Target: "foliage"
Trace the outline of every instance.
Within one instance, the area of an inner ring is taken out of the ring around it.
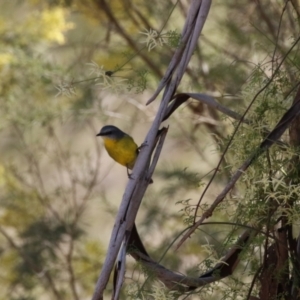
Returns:
[[[0,114],[1,142],[0,179],[0,266],[0,299],[82,299],[91,295],[105,256],[106,236],[111,229],[126,173],[106,162],[107,157],[95,135],[101,125],[118,122],[127,132],[136,134],[138,140],[153,119],[158,103],[147,107],[143,105],[162,77],[175,49],[180,46],[181,25],[185,19],[187,8],[186,3],[166,1],[71,1],[35,1],[24,3],[16,1],[0,1],[3,8],[0,14]],[[288,132],[283,138],[284,144],[276,144],[253,163],[226,199],[218,206],[208,224],[203,224],[179,252],[172,251],[172,247],[186,227],[193,224],[198,201],[226,147],[230,143],[222,164],[199,208],[197,218],[203,214],[237,168],[246,160],[292,104],[299,81],[299,45],[289,51],[299,35],[299,10],[293,1],[264,3],[232,0],[227,2],[215,1],[206,25],[206,30],[194,54],[181,86],[183,91],[211,93],[224,105],[242,114],[249,108],[245,117],[251,124],[241,124],[220,114],[202,103],[190,102],[175,112],[169,122],[170,130],[153,184],[149,189],[137,220],[138,230],[151,256],[168,268],[193,276],[199,276],[215,266],[234,244],[243,230],[248,227],[259,233],[242,252],[239,267],[233,276],[183,295],[170,291],[147,270],[134,262],[128,263],[123,297],[130,299],[198,299],[200,294],[202,299],[247,299],[248,295],[261,296],[266,269],[260,272],[267,263],[267,255],[282,231],[287,230],[290,240],[285,242],[287,249],[298,235],[299,207],[298,145],[289,144]],[[278,277],[287,275],[286,269],[297,270],[297,258],[292,251],[287,253],[286,268],[278,271]]]

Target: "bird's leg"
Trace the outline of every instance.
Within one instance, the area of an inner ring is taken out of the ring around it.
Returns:
[[[129,179],[132,179],[132,174],[129,173],[129,169],[127,165],[126,166],[127,174]]]

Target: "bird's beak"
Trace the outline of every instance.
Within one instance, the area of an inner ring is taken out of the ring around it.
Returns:
[[[96,136],[101,136],[102,135],[100,131]]]

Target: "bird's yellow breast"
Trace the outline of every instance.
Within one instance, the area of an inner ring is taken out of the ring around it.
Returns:
[[[122,138],[118,140],[109,138],[107,137],[103,137],[105,147],[108,153],[113,159],[119,163],[124,166],[126,166],[130,169],[132,169],[134,165],[138,152],[138,147],[134,141],[130,136],[127,135]]]

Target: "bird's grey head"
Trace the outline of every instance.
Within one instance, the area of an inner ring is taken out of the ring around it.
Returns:
[[[100,131],[96,136],[99,136],[108,137],[112,139],[119,139],[121,138],[126,134],[118,128],[112,125],[107,125],[103,127],[102,128]]]

